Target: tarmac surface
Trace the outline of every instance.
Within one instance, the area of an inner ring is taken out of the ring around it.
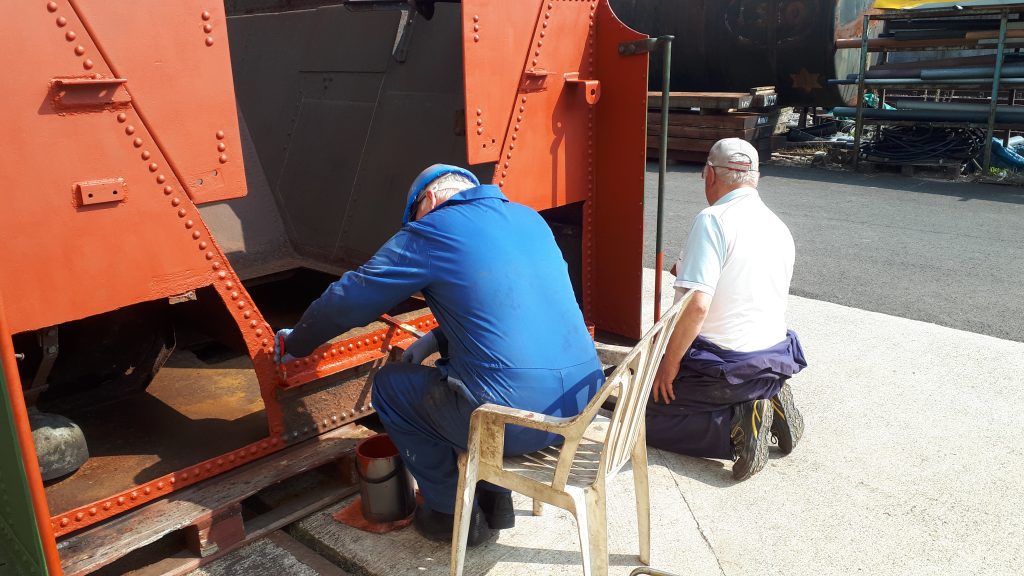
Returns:
[[[790,226],[798,250],[791,294],[1024,342],[1024,188],[997,185],[922,179],[883,174],[863,174],[814,168],[764,165],[759,191],[767,204]],[[670,165],[666,186],[664,244],[666,271],[674,264],[697,212],[706,207],[699,165]],[[645,265],[653,268],[658,166],[649,162],[647,176]]]
[[[791,381],[797,405],[805,415],[806,435],[791,455],[783,457],[774,447],[767,468],[744,483],[731,481],[731,462],[691,458],[650,449],[653,529],[652,566],[679,575],[801,574],[874,575],[1019,574],[1024,562],[1024,517],[1020,513],[1024,450],[1017,437],[1024,424],[1024,385],[1024,344],[884,314],[793,296],[788,319],[801,338],[810,366]],[[379,576],[447,574],[448,545],[425,542],[411,528],[378,537],[337,523],[331,517],[346,501],[308,517],[289,528],[290,535],[352,574]],[[466,576],[581,574],[579,544],[572,518],[548,505],[544,516],[531,517],[529,501],[516,497],[517,527],[502,532],[497,540],[468,552]],[[608,499],[611,575],[623,576],[639,566],[631,471],[626,470],[611,482]],[[647,270],[648,294],[652,293],[653,270]],[[235,554],[219,562],[240,562]],[[218,574],[217,562],[205,573]],[[282,564],[277,574],[290,574]]]

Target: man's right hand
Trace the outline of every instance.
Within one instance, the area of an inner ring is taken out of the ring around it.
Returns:
[[[428,332],[411,344],[403,353],[401,357],[401,362],[406,363],[421,364],[425,359],[433,354],[438,352],[439,346],[436,338],[432,332]]]
[[[275,363],[279,365],[286,364],[296,359],[291,355],[283,352],[283,342],[292,331],[292,329],[281,329],[275,334],[273,358]]]
[[[656,374],[652,390],[653,396],[655,403],[669,404],[669,402],[675,400],[674,387],[674,382],[679,370],[679,363],[667,359],[667,357],[663,357]]]

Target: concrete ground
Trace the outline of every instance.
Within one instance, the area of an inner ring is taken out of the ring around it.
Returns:
[[[1016,437],[1024,425],[1024,344],[800,297],[791,297],[789,320],[804,344],[810,366],[792,380],[796,400],[806,419],[806,435],[793,454],[784,457],[774,449],[766,469],[739,485],[731,480],[729,462],[690,458],[656,450],[650,450],[653,521],[653,566],[677,574],[848,574],[895,575],[918,574],[1018,575],[1024,563],[1024,518],[1021,514],[1021,492],[1024,487],[1024,450]],[[411,529],[377,537],[336,523],[331,516],[343,503],[313,515],[290,527],[292,536],[352,573],[379,576],[447,574],[449,547],[424,541]],[[468,552],[466,575],[581,575],[579,546],[572,518],[550,507],[544,517],[529,516],[529,502],[517,497],[517,525],[493,542]],[[609,515],[611,575],[625,575],[639,565],[631,470],[626,470],[610,484]]]

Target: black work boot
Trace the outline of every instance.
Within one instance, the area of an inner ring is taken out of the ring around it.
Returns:
[[[435,511],[424,505],[420,505],[416,510],[413,524],[417,532],[426,539],[434,541],[451,543],[453,534],[454,520],[454,514],[448,514]],[[467,543],[467,547],[476,547],[489,539],[495,534],[488,527],[482,511],[478,505],[474,503],[471,515]]]
[[[778,394],[771,399],[771,403],[774,414],[770,430],[781,451],[785,454],[791,453],[802,436],[804,428],[804,422],[801,414],[794,404],[791,388],[788,383],[784,383]]]
[[[731,434],[731,439],[734,463],[733,468],[733,478],[738,481],[745,480],[762,469],[766,464],[768,457],[768,436],[772,423],[772,416],[771,401],[764,399],[741,403],[734,407],[734,413]]]
[[[478,487],[476,491],[477,501],[490,528],[496,530],[513,528],[515,524],[515,513],[510,492],[490,490]]]

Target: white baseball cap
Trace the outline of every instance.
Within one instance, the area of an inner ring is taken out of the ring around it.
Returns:
[[[714,144],[709,152],[707,161],[709,165],[744,172],[759,171],[759,158],[756,149],[747,141],[734,137],[719,140]]]

